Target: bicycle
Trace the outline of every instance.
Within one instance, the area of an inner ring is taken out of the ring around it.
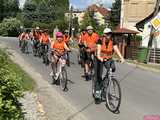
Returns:
[[[59,57],[56,63],[54,64],[55,63],[51,63],[52,65],[52,71],[53,73],[52,78],[53,84],[57,84],[56,83],[58,80],[60,82],[60,86],[63,92],[64,91],[67,89],[67,75],[66,64],[61,64],[60,67],[61,65],[60,71],[57,77],[56,75],[57,71],[58,72],[57,68],[57,64],[58,64],[60,59],[63,59],[64,55],[60,57]],[[55,75],[57,78],[55,80]],[[65,54],[66,56],[66,53]]]
[[[23,40],[21,43],[21,52],[23,53],[27,53],[25,54],[29,53],[28,48],[28,41],[27,40]]]
[[[87,52],[85,53],[88,58],[89,56],[89,60],[90,59],[88,63],[87,63],[89,67],[89,74],[90,72],[89,76],[89,80],[93,80],[92,79],[94,75],[94,53],[89,53]],[[87,76],[86,78],[86,82],[88,80]],[[86,49],[86,48],[85,47],[85,49]]]
[[[102,101],[106,101],[106,106],[111,112],[116,113],[119,109],[121,102],[121,90],[120,85],[112,71],[114,70],[112,69],[111,65],[113,61],[113,60],[111,61],[105,61],[110,63],[107,64],[109,65],[105,64],[104,63],[104,67],[108,70],[107,71],[105,75],[102,80],[100,87],[100,100]],[[95,100],[96,103],[97,98],[95,96],[95,83],[93,79],[92,82],[92,95]]]
[[[36,39],[32,40],[33,44],[32,42],[33,55],[36,57],[38,53],[38,44],[39,44],[38,40],[34,40]]]
[[[80,67],[84,67],[84,57],[85,51],[84,50],[85,46],[82,44],[78,44],[79,48],[79,49],[77,57],[78,64],[82,66]]]
[[[42,53],[43,50],[42,49],[42,44],[39,42],[37,46],[37,53],[39,58],[43,57],[42,56],[43,51]]]
[[[48,45],[42,44],[41,48],[42,46],[42,59],[44,64],[47,65],[49,64],[48,53]]]

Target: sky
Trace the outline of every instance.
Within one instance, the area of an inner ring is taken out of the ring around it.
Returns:
[[[81,9],[85,9],[86,7],[95,3],[102,3],[105,7],[110,8],[112,5],[112,1],[114,0],[70,0],[70,4],[75,8]]]
[[[20,8],[22,8],[25,2],[25,0],[19,0],[20,6]]]
[[[114,0],[70,0],[70,3],[74,8],[79,9],[85,9],[86,7],[95,3],[102,3],[105,7],[110,8],[112,4],[112,1]],[[22,7],[25,1],[26,0],[20,0],[20,6]]]

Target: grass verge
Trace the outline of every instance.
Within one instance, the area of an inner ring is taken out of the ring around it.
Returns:
[[[7,55],[7,60],[6,58],[8,65],[9,69],[10,69],[14,71],[15,71],[16,75],[21,77],[22,79],[20,82],[21,85],[25,92],[26,91],[33,91],[36,86],[36,84],[32,78],[18,65],[16,64],[10,59],[8,54],[5,49],[0,49],[0,54],[4,54]]]

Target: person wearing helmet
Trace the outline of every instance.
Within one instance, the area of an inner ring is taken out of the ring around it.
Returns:
[[[43,59],[42,57],[43,61],[43,64],[44,62],[47,66],[49,64],[48,59],[46,62],[45,58],[46,59],[45,57],[48,52],[49,48],[49,44],[50,38],[47,32],[49,31],[47,30],[43,30],[40,40],[40,42],[42,50],[42,55]]]
[[[86,48],[84,61],[85,65],[85,71],[84,69],[85,73],[85,77],[87,81],[90,80],[91,80],[91,71],[90,67],[91,69],[92,56],[94,56],[96,49],[96,43],[99,38],[98,34],[94,32],[94,28],[91,26],[89,26],[86,28],[87,32],[85,35],[84,40],[84,44]]]
[[[65,30],[63,37],[64,41],[69,48],[69,39],[70,41],[69,31],[67,30]],[[67,51],[67,65],[70,66],[70,60],[69,57],[70,59],[69,54]]]
[[[64,40],[67,45],[69,45],[69,38],[70,40],[69,32],[70,31],[66,30],[64,32],[63,38],[64,36]]]
[[[94,66],[95,68],[95,96],[96,98],[100,98],[100,92],[101,94],[100,86],[102,81],[103,67],[104,63],[105,65],[109,65],[111,62],[111,66],[114,73],[115,70],[115,65],[113,60],[112,59],[113,51],[117,53],[116,54],[120,57],[122,63],[124,63],[125,60],[124,59],[119,50],[116,42],[114,38],[113,40],[113,35],[111,29],[109,28],[105,28],[103,33],[103,37],[102,38],[98,40],[97,45],[96,58]]]
[[[82,65],[80,66],[84,66],[84,55],[85,57],[84,53],[84,49],[85,45],[84,47],[84,41],[86,33],[86,30],[84,29],[82,29],[80,34],[78,38],[79,54],[78,52],[78,63]]]
[[[56,69],[54,68],[55,64],[57,64],[57,68],[58,70],[62,67],[59,65],[61,65],[63,64],[61,63],[66,64],[66,58],[67,60],[65,53],[65,51],[70,51],[70,50],[66,44],[63,39],[63,34],[61,32],[57,32],[56,35],[56,40],[53,40],[51,43],[51,66],[52,70]],[[55,77],[56,80],[59,73],[59,71],[55,74],[54,78]],[[53,76],[53,72],[52,71],[50,75]],[[58,64],[57,62],[58,60]]]

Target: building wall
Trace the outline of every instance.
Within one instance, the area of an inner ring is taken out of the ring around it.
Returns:
[[[105,24],[105,19],[103,15],[99,12],[95,12],[94,15],[94,17],[97,21],[99,25],[105,25],[106,23]]]
[[[142,34],[142,47],[148,47],[148,44],[150,36],[151,26],[150,28],[151,24],[150,22],[146,23],[144,26],[144,30]]]
[[[151,24],[150,20],[149,22],[147,22],[144,26],[144,30],[142,34],[142,46],[144,47],[148,47],[148,42],[150,38]],[[155,35],[153,39],[152,46],[152,48],[160,48],[160,28],[156,30],[154,28],[154,33]],[[160,16],[160,12],[159,14],[156,16]]]
[[[81,23],[83,20],[83,18],[85,14],[85,12],[74,13],[73,11],[72,18],[75,19],[73,18],[78,18],[78,22],[80,26],[81,24]],[[70,13],[65,13],[65,17],[69,20],[70,16]]]
[[[154,11],[156,0],[124,0],[123,9],[123,27],[128,27],[126,28],[134,29],[135,31],[135,27],[134,27],[136,23],[147,17],[149,15]]]

